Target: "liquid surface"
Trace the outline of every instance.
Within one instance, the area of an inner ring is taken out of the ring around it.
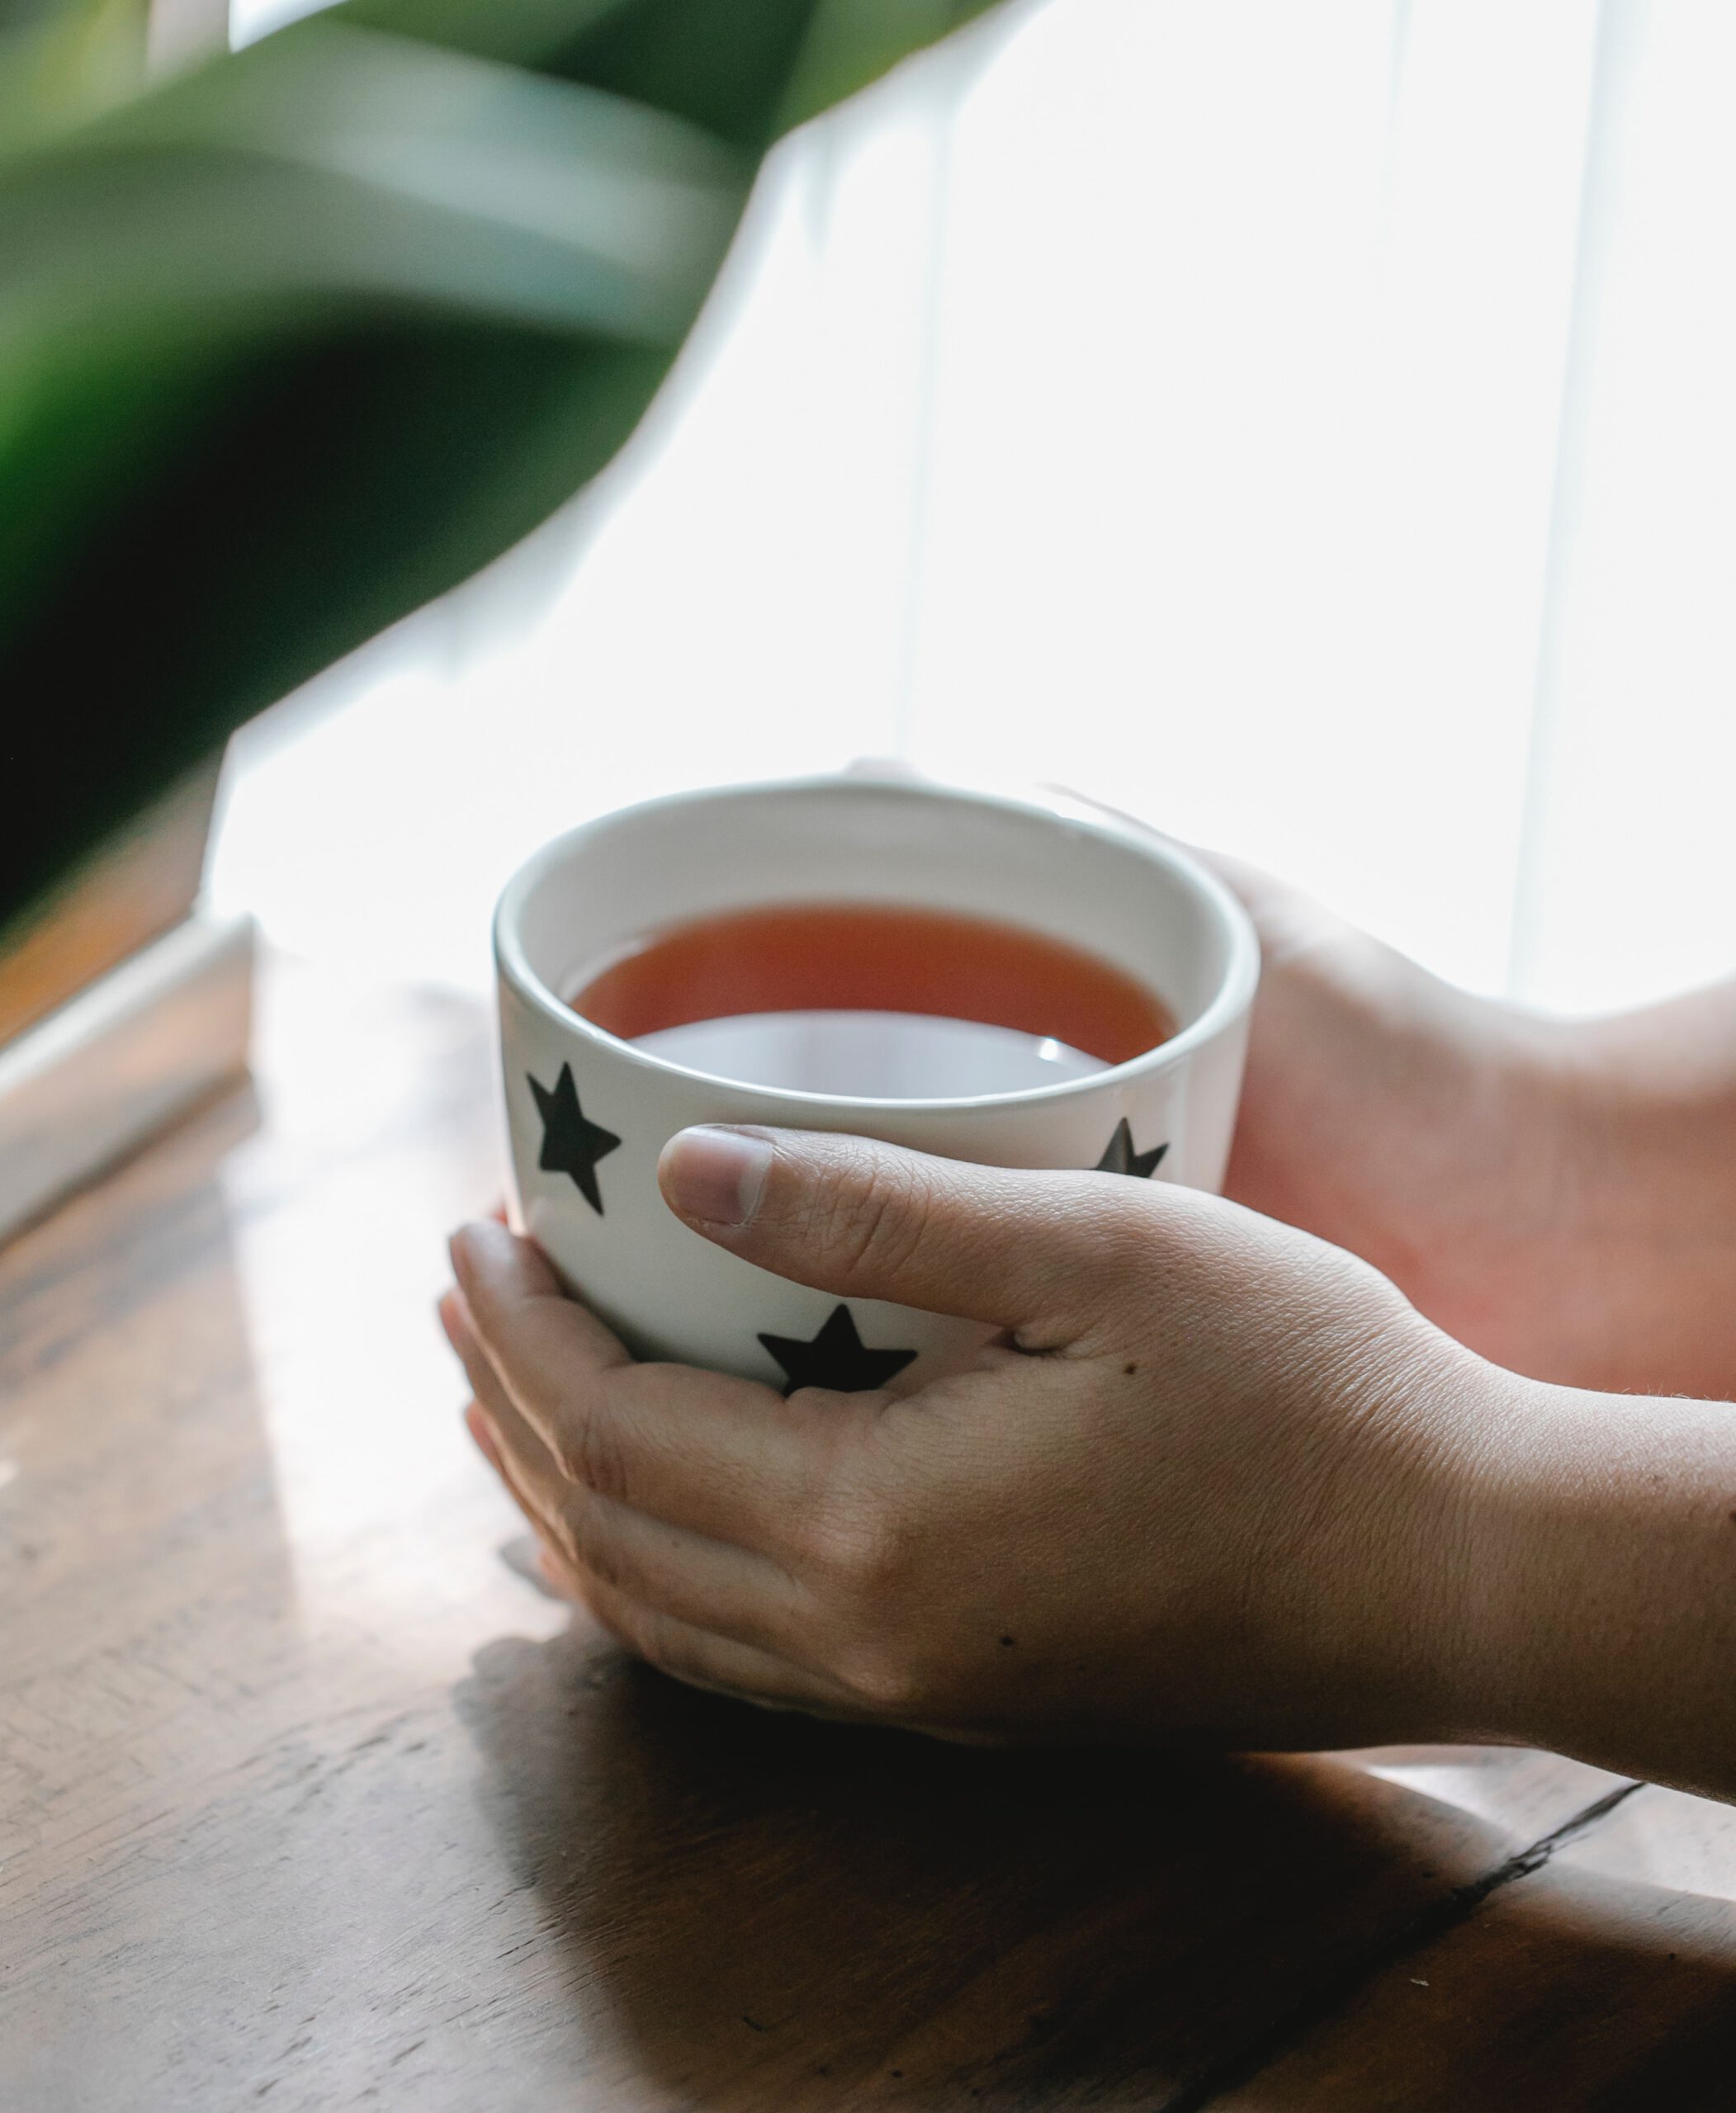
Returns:
[[[1010,924],[896,905],[819,904],[764,906],[688,921],[648,935],[586,978],[567,1000],[583,1016],[625,1040],[646,1040],[698,1023],[778,1014],[921,1015],[931,1028],[967,1022],[1062,1049],[1101,1066],[1125,1062],[1167,1039],[1175,1027],[1160,1000],[1133,976],[1085,950]],[[717,1070],[665,1044],[656,1052],[700,1069]],[[1030,1062],[1051,1067],[1032,1083],[1053,1083],[1055,1059],[1032,1055]],[[946,1094],[960,1089],[928,1087],[924,1093]],[[1017,1090],[985,1085],[978,1091]],[[816,1085],[810,1090],[850,1090]]]
[[[737,1015],[679,1025],[636,1038],[636,1046],[693,1071],[748,1085],[875,1100],[948,1099],[1021,1092],[1092,1075],[1105,1068],[1100,1061],[1053,1040],[980,1023],[909,1014],[802,1011]]]

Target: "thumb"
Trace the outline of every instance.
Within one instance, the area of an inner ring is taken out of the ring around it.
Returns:
[[[664,1148],[659,1181],[669,1207],[698,1232],[771,1272],[836,1294],[886,1300],[1026,1332],[1047,1345],[1076,1336],[1125,1274],[1121,1265],[1148,1244],[1153,1191],[1103,1174],[1014,1170],[946,1160],[844,1134],[703,1125],[681,1132]]]

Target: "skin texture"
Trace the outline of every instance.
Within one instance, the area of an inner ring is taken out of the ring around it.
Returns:
[[[902,1724],[958,1740],[1111,1737],[1269,1748],[1457,1737],[1525,1740],[1727,1795],[1736,1790],[1736,1711],[1724,1674],[1736,1645],[1736,1416],[1719,1401],[1648,1400],[1619,1389],[1732,1392],[1729,1101],[1736,1099],[1736,1005],[1720,994],[1590,1031],[1544,1026],[1446,987],[1261,877],[1225,867],[1260,924],[1268,965],[1227,1200],[1109,1176],[979,1169],[837,1136],[698,1129],[671,1142],[661,1173],[666,1201],[703,1237],[840,1297],[884,1298],[979,1319],[1003,1331],[975,1368],[908,1393],[794,1394],[684,1368],[635,1364],[595,1317],[562,1294],[536,1250],[497,1224],[465,1228],[441,1316],[471,1385],[471,1427],[542,1540],[549,1573],[638,1652],[680,1677],[774,1706]]]
[[[1310,1230],[1368,1259],[1440,1326],[1485,1356],[1528,1375],[1580,1387],[1730,1396],[1736,1386],[1736,987],[1708,991],[1615,1020],[1587,1024],[1542,1019],[1458,990],[1265,875],[1217,857],[1212,860],[1254,913],[1265,963],[1227,1194],[1252,1208]]]
[[[532,1248],[501,1228],[472,1229],[456,1249],[463,1300],[450,1323],[503,1454],[537,1523],[603,1616],[661,1662],[717,1684],[976,1737],[1075,1731],[1322,1743],[1353,1720],[1372,1733],[1413,1643],[1406,1606],[1453,1530],[1438,1501],[1444,1474],[1422,1401],[1453,1401],[1478,1378],[1471,1359],[1424,1325],[1371,1270],[1313,1239],[1182,1190],[1082,1176],[997,1175],[845,1139],[780,1137],[752,1235],[756,1260],[776,1246],[828,1290],[973,1309],[1029,1346],[991,1348],[979,1368],[910,1395],[797,1393],[625,1361],[613,1339],[564,1297]],[[1036,1218],[1047,1236],[1009,1283],[1005,1227]],[[1297,1584],[1302,1562],[1335,1581],[1335,1619]],[[994,1311],[971,1288],[1000,1257]],[[1245,1716],[1251,1676],[1263,1700],[1260,1723]],[[1232,1312],[1219,1291],[1232,1278],[1247,1295]]]

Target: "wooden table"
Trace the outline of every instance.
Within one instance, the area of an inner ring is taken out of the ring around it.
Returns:
[[[492,1196],[495,1146],[484,1022],[457,1002],[357,989],[279,970],[268,978],[257,1091],[216,1104],[0,1255],[0,2106],[8,2113],[200,2113],[201,2109],[823,2109],[1732,2107],[1736,2100],[1736,1829],[1727,1810],[1540,1755],[1454,1750],[1178,1764],[1145,1755],[983,1755],[788,1721],[690,1694],[634,1666],[525,1580],[512,1515],[458,1428],[459,1384],[432,1319],[447,1227]]]

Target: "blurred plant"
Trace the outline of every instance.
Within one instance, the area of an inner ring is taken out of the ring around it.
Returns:
[[[0,928],[17,924],[102,839],[252,715],[389,623],[459,582],[533,527],[611,459],[659,388],[712,284],[763,155],[776,138],[994,3],[994,0],[358,0],[152,86],[143,82],[144,0],[0,0]]]

